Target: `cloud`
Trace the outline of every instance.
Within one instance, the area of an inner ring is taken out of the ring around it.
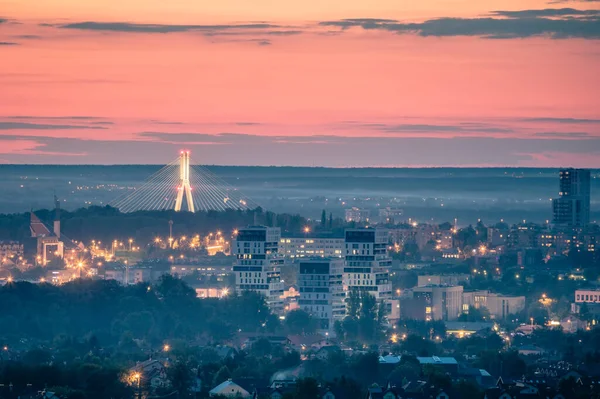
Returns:
[[[106,129],[106,127],[100,126],[70,125],[62,125],[46,124],[36,123],[14,122],[0,122],[0,130],[59,130],[82,129],[91,129],[93,130]]]
[[[519,121],[528,122],[543,122],[563,124],[600,124],[600,119],[583,119],[566,117],[562,118],[558,117],[539,117],[535,118],[523,118]]]
[[[322,26],[333,26],[342,29],[357,27],[367,30],[382,30],[400,34],[413,33],[426,37],[472,36],[501,39],[522,38],[541,36],[545,36],[556,39],[569,38],[600,39],[600,19],[595,17],[583,19],[572,18],[566,19],[554,19],[538,17],[498,18],[487,17],[485,18],[442,18],[429,20],[419,23],[405,23],[395,20],[363,19],[346,19],[334,21],[323,21],[318,24]],[[528,10],[529,14],[537,10]],[[496,13],[505,13],[503,10]]]
[[[564,3],[581,2],[585,3],[600,2],[600,0],[556,0],[548,2],[548,4],[560,4]]]
[[[89,21],[59,25],[53,25],[60,28],[67,29],[131,33],[170,33],[196,31],[206,32],[210,33],[213,32],[228,31],[237,29],[252,30],[262,30],[267,29],[280,28],[280,26],[267,23],[233,24],[211,25],[180,25],[158,24],[144,24],[124,22],[98,22]]]
[[[534,136],[538,137],[559,138],[571,138],[575,139],[580,138],[587,138],[592,136],[589,133],[585,132],[539,132],[534,134]]]
[[[0,42],[0,46],[14,46],[19,45],[19,43],[13,42]]]
[[[242,144],[247,145],[258,144],[256,145],[275,144],[313,144],[318,143],[320,144],[343,143],[344,137],[328,135],[294,136],[271,136],[250,134],[234,133],[221,133],[217,134],[195,133],[178,133],[156,132],[142,132],[137,137],[153,139],[150,141],[177,144],[182,144],[191,145],[196,144],[203,145],[208,144],[212,145],[216,144],[225,145],[237,145]]]
[[[278,137],[231,134],[217,140],[228,140],[230,145],[185,144],[192,153],[192,159],[205,164],[254,165],[279,165],[353,167],[388,165],[399,166],[448,166],[508,165],[549,166],[561,164],[589,165],[580,160],[597,158],[600,154],[600,138],[584,138],[576,140],[564,138],[533,138],[527,139],[509,138],[462,137],[451,139],[441,139],[425,137],[356,137],[300,136]],[[174,159],[181,148],[181,144],[147,140],[143,141],[130,139],[119,141],[40,137],[24,137],[17,134],[0,138],[0,148],[4,147],[3,140],[34,141],[29,149],[7,153],[1,157],[11,162],[24,163],[75,163],[106,164],[166,164]],[[533,155],[546,153],[567,154],[569,162],[551,162],[537,163]],[[311,146],[309,151],[298,151],[298,143],[320,143]],[[56,153],[73,155],[69,157],[55,156]]]
[[[43,116],[21,115],[15,115],[11,116],[3,117],[8,119],[31,120],[99,120],[105,118],[93,116]]]
[[[261,46],[268,46],[272,44],[271,41],[267,40],[260,40],[259,42],[258,40],[258,45]]]
[[[408,132],[413,133],[445,133],[513,133],[512,129],[505,128],[481,123],[462,123],[455,125],[420,124],[393,124],[371,123],[364,123],[348,122],[344,125],[348,125],[361,129],[365,128],[388,133],[404,133]]]
[[[531,18],[550,17],[573,16],[600,16],[600,10],[579,10],[571,8],[561,8],[559,9],[523,10],[513,11],[493,11],[491,15],[513,18]]]
[[[19,39],[33,40],[42,39],[42,36],[34,35],[16,35],[11,37]]]

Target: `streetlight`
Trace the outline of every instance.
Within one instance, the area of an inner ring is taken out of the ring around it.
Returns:
[[[132,377],[133,377],[134,381],[138,381],[137,382],[138,398],[141,397],[141,375],[139,372],[135,372],[137,373],[134,373]]]
[[[170,345],[168,344],[164,344],[163,349],[164,352],[169,352],[170,348]]]
[[[129,244],[129,249],[130,253],[132,251],[132,247],[133,239],[131,238],[128,240]]]
[[[82,269],[84,265],[83,262],[79,261],[77,265],[79,269],[79,277],[81,280],[82,274]]]

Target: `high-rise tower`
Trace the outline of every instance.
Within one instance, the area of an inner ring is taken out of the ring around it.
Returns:
[[[284,263],[284,256],[278,253],[278,246],[281,235],[280,228],[257,226],[239,229],[231,248],[232,255],[236,255],[236,261],[232,268],[236,279],[236,289],[238,293],[244,291],[256,291],[264,296],[269,307],[275,313],[280,315],[283,311],[283,298],[284,284],[281,278],[281,268]]]
[[[568,168],[570,169],[561,169],[559,173],[560,185],[559,198],[555,198],[553,202],[554,224],[573,227],[584,227],[589,224],[590,216],[590,170]]]
[[[189,212],[195,212],[194,204],[193,202],[191,190],[192,190],[190,183],[190,162],[189,151],[181,151],[180,156],[180,184],[178,190],[175,206],[175,211],[181,211],[182,202],[184,193],[185,193],[187,206]]]
[[[391,312],[392,285],[389,276],[392,261],[387,252],[388,240],[388,231],[384,229],[374,229],[346,229],[345,234],[345,262],[343,278],[343,284],[345,292],[356,291],[362,295],[367,294],[374,296],[377,300],[385,302],[387,313]]]

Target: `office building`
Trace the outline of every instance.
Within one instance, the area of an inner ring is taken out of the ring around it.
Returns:
[[[555,225],[573,227],[583,227],[590,223],[590,171],[586,169],[577,169],[570,168],[559,170],[559,197],[553,200],[553,221]]]
[[[388,231],[384,229],[347,229],[345,233],[345,261],[343,281],[345,291],[354,290],[358,291],[362,294],[372,294],[376,299],[385,301],[388,312],[390,312],[392,292],[391,282],[389,278],[389,271],[392,262],[387,252],[388,246]]]
[[[521,311],[525,308],[525,296],[512,296],[496,294],[486,290],[478,290],[480,291],[464,292],[463,295],[463,313],[468,313],[469,308],[472,307],[476,309],[486,308],[489,312],[492,319],[506,319],[509,315],[517,313]]]
[[[300,294],[298,301],[299,308],[307,312],[319,322],[319,329],[326,332],[332,331],[335,320],[341,320],[345,315],[345,296],[342,285],[344,264],[343,258],[319,258],[317,259],[305,259],[299,260],[298,277],[298,287]]]
[[[428,321],[436,320],[451,321],[456,320],[462,311],[462,304],[463,286],[437,286],[431,285],[423,287],[417,287],[413,289],[413,297],[406,301],[402,301],[401,307],[402,317]]]
[[[280,241],[279,253],[290,258],[314,257],[337,258],[342,258],[344,255],[344,238],[330,238],[295,237],[293,238],[282,238]]]
[[[345,218],[346,222],[351,222],[362,223],[369,222],[370,216],[370,211],[365,209],[361,209],[356,207],[354,207],[345,210]]]
[[[240,292],[248,290],[261,293],[266,299],[267,303],[273,312],[281,314],[283,310],[283,301],[282,297],[284,287],[281,278],[281,267],[285,259],[278,251],[281,234],[279,228],[259,226],[254,226],[239,230],[232,245],[232,254],[237,258],[233,268],[236,281],[236,291]]]

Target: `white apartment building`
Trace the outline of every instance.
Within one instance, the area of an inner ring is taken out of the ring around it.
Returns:
[[[298,287],[300,294],[298,302],[299,307],[306,312],[319,321],[319,330],[326,332],[332,331],[335,320],[341,320],[345,315],[345,296],[342,284],[343,277],[344,261],[340,258],[320,258],[316,259],[303,259],[298,261]]]
[[[491,319],[504,319],[510,315],[519,312],[523,310],[525,306],[525,296],[510,296],[493,293],[487,290],[478,290],[480,291],[464,292],[463,295],[463,312],[468,312],[470,305],[476,309],[485,308],[490,312]]]
[[[343,279],[344,291],[356,290],[362,293],[367,293],[374,296],[378,301],[383,300],[387,303],[388,313],[391,309],[392,287],[389,277],[389,271],[392,262],[387,252],[388,244],[388,231],[384,229],[346,229],[345,234],[345,262]]]
[[[344,255],[344,238],[321,238],[295,237],[293,238],[283,238],[280,240],[279,253],[290,258],[314,257],[337,258],[342,258]]]
[[[283,312],[283,298],[284,285],[281,279],[281,267],[285,259],[278,251],[281,235],[280,228],[259,226],[253,226],[239,230],[232,244],[232,254],[237,258],[233,268],[236,281],[236,291],[240,292],[248,290],[258,292],[265,296],[268,305],[274,313],[279,314]]]

